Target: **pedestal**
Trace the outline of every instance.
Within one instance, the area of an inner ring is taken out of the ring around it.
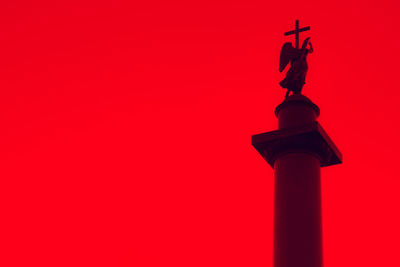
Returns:
[[[322,267],[322,232],[321,209],[321,185],[320,168],[326,166],[342,163],[342,155],[334,144],[316,120],[320,112],[319,108],[306,97],[302,95],[294,95],[287,98],[276,108],[275,113],[279,121],[279,130],[252,136],[252,144],[268,163],[274,168],[275,178],[274,225],[274,267]]]

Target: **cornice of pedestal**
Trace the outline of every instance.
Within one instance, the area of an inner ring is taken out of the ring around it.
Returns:
[[[321,167],[329,166],[342,163],[342,155],[338,149],[317,121],[312,123],[295,127],[279,129],[279,130],[269,132],[255,135],[252,136],[252,144],[262,156],[269,164],[273,169],[275,160],[284,154],[297,152],[313,154],[317,156],[321,163]]]

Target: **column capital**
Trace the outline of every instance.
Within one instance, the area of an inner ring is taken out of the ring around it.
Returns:
[[[304,125],[287,128],[283,128],[278,130],[255,135],[252,136],[252,144],[261,155],[269,164],[274,169],[274,163],[277,158],[288,153],[299,152],[313,154],[320,160],[321,167],[329,166],[342,163],[342,155],[338,149],[317,121]]]

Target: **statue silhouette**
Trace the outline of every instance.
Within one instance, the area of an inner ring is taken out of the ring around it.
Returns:
[[[308,66],[306,59],[308,54],[313,52],[313,48],[311,42],[309,42],[310,36],[304,40],[301,49],[293,47],[292,43],[288,42],[283,45],[281,51],[280,58],[279,71],[282,72],[290,61],[291,64],[285,78],[279,83],[281,87],[286,88],[287,92],[285,98],[289,96],[290,90],[295,94],[301,94],[302,87],[304,86],[306,74],[307,74]],[[308,50],[307,45],[310,45]]]

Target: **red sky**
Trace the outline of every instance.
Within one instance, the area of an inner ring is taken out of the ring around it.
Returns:
[[[315,51],[309,58],[309,74],[303,92],[321,108],[320,122],[344,155],[344,164],[322,169],[324,252],[324,267],[349,266],[400,266],[398,254],[400,234],[399,199],[399,87],[397,66],[400,61],[398,42],[400,4],[396,1],[209,1],[71,1],[2,1],[0,9],[0,158],[1,266],[135,266],[139,267],[190,266],[272,266],[273,171],[250,144],[251,135],[277,129],[274,109],[283,99],[285,91],[277,84],[285,75],[277,71],[280,45],[295,38],[283,36],[283,32],[293,29],[295,18],[300,19],[300,26],[311,26],[311,31],[301,34],[301,40],[310,35]]]

